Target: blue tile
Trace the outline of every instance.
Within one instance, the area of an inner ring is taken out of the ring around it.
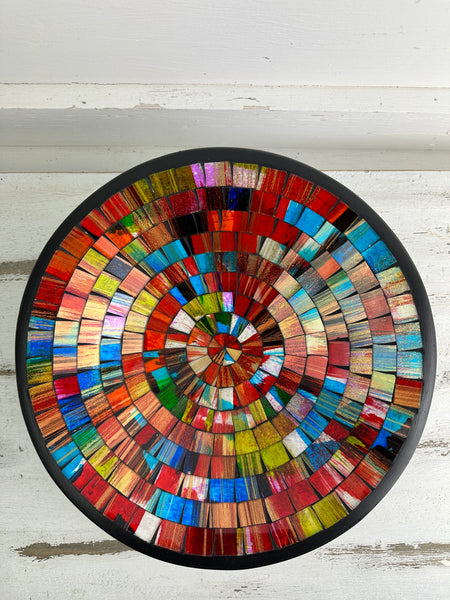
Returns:
[[[324,223],[325,219],[310,209],[306,207],[298,220],[296,225],[299,229],[303,231],[312,237],[318,232],[323,223]]]

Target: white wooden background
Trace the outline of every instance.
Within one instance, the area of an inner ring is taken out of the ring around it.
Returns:
[[[190,0],[129,0],[125,3],[121,0],[1,0],[5,24],[2,42],[4,49],[3,81],[14,83],[170,83],[200,83],[364,86],[441,87],[449,76],[442,50],[447,50],[449,6],[447,0],[319,0],[315,2],[303,0]]]
[[[0,598],[7,600],[93,600],[178,599],[269,599],[281,597],[315,600],[448,600],[450,587],[450,521],[449,500],[450,284],[448,255],[450,243],[450,110],[448,25],[450,14],[449,0],[277,0],[189,0],[94,0],[3,0],[0,9],[3,30],[0,35],[0,215],[0,536]],[[400,480],[376,508],[355,527],[331,543],[307,555],[273,566],[231,573],[199,570],[169,565],[127,549],[96,527],[71,504],[50,479],[32,447],[20,411],[14,377],[14,333],[20,300],[31,268],[46,241],[63,219],[91,193],[117,173],[143,161],[183,147],[220,145],[255,147],[285,154],[324,170],[365,199],[395,231],[414,260],[429,293],[438,336],[438,374],[432,408],[419,446]]]

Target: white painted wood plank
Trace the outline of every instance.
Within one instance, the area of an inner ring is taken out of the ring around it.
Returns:
[[[267,81],[264,85],[248,84],[160,84],[58,84],[0,84],[0,109],[41,110],[61,110],[66,109],[86,111],[92,109],[100,110],[113,109],[121,110],[142,109],[240,111],[257,109],[283,111],[361,113],[399,113],[439,115],[450,111],[450,87],[426,87],[338,86],[325,85],[315,86],[289,84],[285,85],[274,85]]]
[[[162,563],[130,552],[101,556],[66,556],[46,561],[35,562],[15,556],[10,559],[11,569],[4,581],[9,600],[42,600],[63,598],[69,600],[96,600],[103,598],[114,600],[154,599],[165,598],[172,600],[181,596],[187,600],[231,600],[240,599],[271,600],[281,597],[320,600],[388,600],[395,597],[401,600],[448,600],[449,575],[445,557],[436,553],[436,561],[416,559],[408,561],[396,556],[397,549],[394,545],[391,551],[377,548],[364,549],[349,556],[338,548],[333,553],[321,550],[291,561],[250,571],[230,572],[199,571]]]
[[[126,5],[118,0],[98,0],[94,3],[86,2],[43,0],[37,3],[30,0],[3,0],[2,15],[5,26],[2,34],[3,76],[5,82],[30,83],[92,82],[99,83],[188,83],[195,82],[218,83],[297,83],[305,85],[422,86],[440,86],[448,84],[448,2],[444,0],[398,0],[394,3],[388,0],[342,0],[338,4],[333,0],[312,3],[305,0],[280,0],[275,4],[269,0],[250,1],[230,0],[226,3],[206,0],[158,2],[143,0],[129,0]]]
[[[450,164],[450,140],[447,124],[450,120],[450,88],[423,88],[244,85],[126,85],[71,84],[47,85],[24,85],[0,84],[0,117],[3,123],[2,136],[1,171],[58,170],[74,171],[125,170],[138,152],[143,160],[166,147],[218,146],[223,145],[285,149],[285,153],[326,169],[447,169]],[[45,155],[51,156],[52,165],[44,165]],[[117,167],[111,165],[111,158],[115,159]],[[28,146],[23,151],[16,146]]]
[[[292,111],[272,110],[266,107],[255,107],[247,110],[156,109],[152,108],[126,109],[6,109],[2,111],[2,143],[6,146],[147,146],[184,147],[221,146],[289,148],[295,150],[308,147],[316,151],[323,148],[337,152],[348,149],[380,151],[384,150],[449,151],[450,139],[448,132],[449,113],[367,112],[363,111],[345,112],[337,110],[323,111],[297,109]]]
[[[180,147],[128,146],[26,146],[0,147],[0,173],[40,173],[44,172],[77,173],[91,172],[114,173],[122,172],[150,159],[187,148]],[[318,169],[327,171],[348,170],[354,171],[367,170],[381,170],[386,171],[407,170],[411,171],[448,170],[450,163],[450,151],[444,151],[411,149],[405,150],[358,148],[350,148],[342,146],[338,148],[327,147],[323,148],[306,147],[293,149],[262,146],[260,149],[278,153],[313,166]],[[217,139],[209,139],[208,144],[218,144]],[[247,140],[245,146],[250,146]]]

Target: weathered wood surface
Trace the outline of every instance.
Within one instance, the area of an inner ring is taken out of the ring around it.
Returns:
[[[151,159],[177,151],[194,147],[190,139],[186,148],[180,145],[176,147],[166,147],[166,139],[161,146],[149,146],[152,140],[148,139],[143,146],[130,145],[100,146],[18,146],[3,147],[0,156],[0,173],[102,173],[121,172]],[[310,165],[322,171],[360,171],[364,170],[379,171],[417,170],[424,171],[448,170],[450,162],[450,151],[436,151],[429,148],[421,149],[401,148],[393,149],[388,142],[380,148],[365,148],[346,147],[345,137],[339,141],[339,148],[331,146],[304,146],[305,142],[303,138],[297,140],[298,144],[295,149],[277,145],[269,146],[266,140],[260,147],[252,144],[249,138],[243,136],[241,146],[246,147],[258,148],[280,154]],[[223,142],[215,123],[201,146],[217,145]],[[237,147],[238,143],[234,138],[232,145]],[[450,120],[443,118],[444,123]]]
[[[14,377],[14,332],[20,300],[30,271],[42,247],[59,224],[83,199],[112,177],[112,173],[70,174],[6,174],[1,176],[0,294],[0,404],[0,462],[2,477],[0,489],[0,529],[3,542],[0,551],[0,596],[7,600],[86,599],[177,598],[182,594],[185,599],[240,598],[270,599],[281,596],[289,598],[304,597],[314,600],[341,599],[385,600],[391,598],[445,600],[450,586],[450,512],[449,443],[450,421],[448,402],[450,389],[449,315],[450,281],[448,270],[450,203],[449,194],[450,172],[329,172],[332,176],[363,197],[392,227],[416,263],[429,294],[438,335],[438,375],[431,412],[418,448],[406,470],[392,490],[372,512],[350,531],[326,546],[302,557],[274,566],[233,573],[196,570],[166,564],[130,551],[96,527],[70,503],[51,480],[34,451],[20,413]]]
[[[9,147],[2,161],[15,171],[24,162],[30,164],[29,152],[15,153],[12,148],[21,146],[46,147],[56,150],[61,146],[78,147],[96,147],[82,154],[93,163],[86,170],[95,171],[102,155],[97,147],[111,147],[116,155],[126,156],[126,150],[144,148],[158,152],[158,147],[202,147],[212,145],[287,149],[312,165],[319,161],[318,168],[332,170],[365,168],[361,158],[369,153],[378,160],[369,164],[371,169],[443,169],[450,163],[450,139],[447,125],[450,119],[450,89],[441,87],[393,87],[353,85],[276,85],[272,81],[269,85],[163,84],[132,85],[66,84],[0,84],[0,119],[2,123],[2,144]],[[378,166],[386,154],[392,161]],[[56,152],[60,157],[70,158],[67,153]],[[16,157],[16,164],[9,159],[13,153]],[[73,170],[68,159],[66,169]],[[31,155],[39,157],[35,148]],[[9,170],[0,163],[0,170]],[[408,159],[414,163],[405,166]]]
[[[53,0],[2,0],[2,15],[5,25],[2,37],[3,81],[22,83],[69,83],[73,82],[120,83],[189,83],[193,82],[260,83],[279,83],[311,85],[412,86],[442,86],[448,84],[448,2],[444,0],[364,0],[351,0],[310,2],[306,0],[262,0],[215,2],[204,0],[157,2],[130,0],[125,4],[117,0],[57,2]]]

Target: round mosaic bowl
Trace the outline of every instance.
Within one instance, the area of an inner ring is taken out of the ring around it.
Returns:
[[[37,451],[54,480],[77,507],[104,530],[136,550],[170,562],[197,567],[226,569],[259,566],[296,556],[324,544],[354,525],[384,496],[405,467],[419,439],[429,407],[435,374],[435,337],[428,300],[415,267],[396,237],[372,209],[342,185],[304,164],[265,152],[224,147],[180,152],[144,163],[105,184],[67,218],[50,240],[36,264],[23,298],[17,334],[18,387],[25,419]]]

